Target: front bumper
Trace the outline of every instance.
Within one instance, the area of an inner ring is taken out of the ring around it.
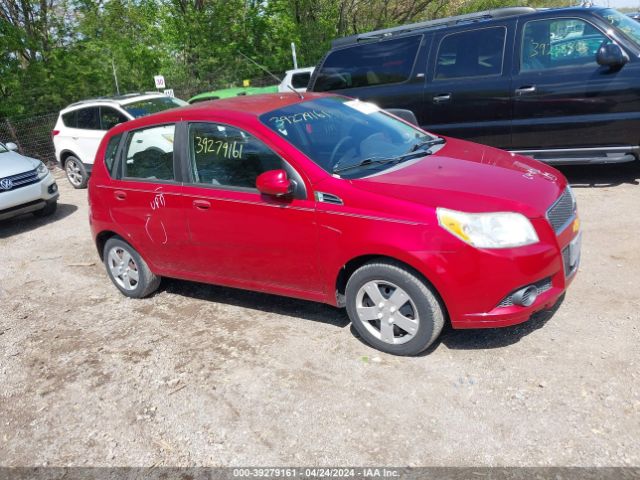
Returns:
[[[53,174],[49,173],[40,181],[30,185],[5,192],[0,192],[0,221],[5,219],[39,210],[45,207],[47,203],[55,202],[59,197],[59,192]]]
[[[534,226],[540,234],[540,243],[515,249],[495,250],[480,250],[466,245],[459,251],[443,255],[443,270],[448,273],[436,287],[441,294],[448,311],[452,327],[458,329],[505,327],[525,322],[538,312],[552,309],[564,294],[576,275],[580,259],[580,246],[579,221],[575,220],[556,236],[544,219],[539,219]],[[529,306],[515,305],[507,301],[512,293],[522,288],[534,284],[542,286],[535,301]]]

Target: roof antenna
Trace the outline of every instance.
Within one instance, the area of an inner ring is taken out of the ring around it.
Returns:
[[[249,57],[240,51],[238,51],[239,54],[246,59],[257,66],[268,74],[275,79],[280,83],[282,83],[282,79],[278,78],[276,75],[271,72],[266,68],[259,64]],[[286,86],[296,94],[301,100],[305,100],[304,99],[303,95],[290,85],[288,83]]]

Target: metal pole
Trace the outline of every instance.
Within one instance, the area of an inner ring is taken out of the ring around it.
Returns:
[[[298,69],[296,52],[295,43],[293,42],[291,42],[291,46],[292,54],[294,69]]]
[[[116,71],[115,64],[113,57],[112,58],[112,66],[113,74],[115,82],[117,94],[120,95],[118,80]]]

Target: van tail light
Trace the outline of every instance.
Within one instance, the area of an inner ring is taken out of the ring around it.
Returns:
[[[60,131],[58,130],[52,130],[51,133],[51,137],[53,140],[53,136],[54,137],[60,133]]]

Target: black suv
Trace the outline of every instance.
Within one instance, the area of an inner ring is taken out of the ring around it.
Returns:
[[[640,23],[613,9],[582,7],[538,10],[525,7],[514,7],[419,23],[337,39],[314,73],[308,90],[336,92],[377,103],[380,107],[412,110],[424,129],[525,154],[550,163],[600,163],[632,161],[640,155]]]

